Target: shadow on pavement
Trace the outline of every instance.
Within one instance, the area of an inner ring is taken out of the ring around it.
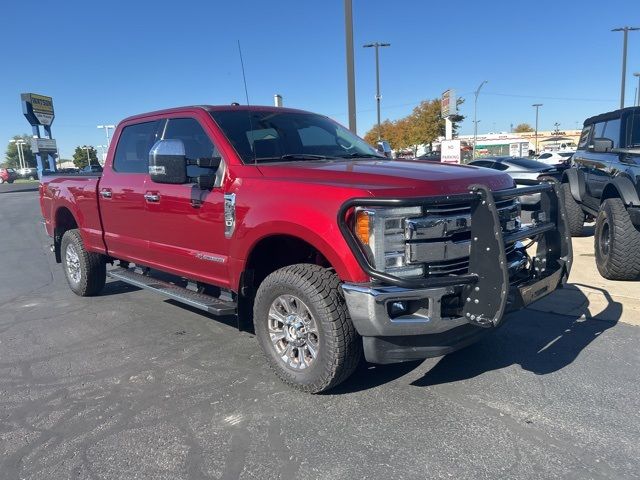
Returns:
[[[608,301],[605,309],[598,312],[590,311],[588,298],[581,293],[583,300],[571,315],[545,313],[527,309],[508,315],[507,320],[497,331],[475,344],[441,358],[438,363],[420,378],[411,383],[415,386],[425,387],[470,379],[489,371],[501,369],[516,364],[537,375],[544,375],[560,370],[573,362],[582,350],[605,331],[616,325],[622,313],[623,305],[613,300],[607,290],[598,289]],[[421,361],[392,365],[364,365],[346,382],[329,393],[342,394],[368,389],[392,381],[405,375],[419,366]]]

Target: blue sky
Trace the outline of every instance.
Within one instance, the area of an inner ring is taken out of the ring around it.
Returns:
[[[21,112],[19,93],[34,92],[53,96],[57,116],[52,127],[63,157],[69,157],[76,144],[105,144],[104,131],[96,129],[97,124],[114,123],[129,115],[162,108],[188,104],[245,102],[237,44],[241,40],[251,104],[271,104],[274,92],[283,94],[285,105],[321,112],[347,124],[343,0],[133,1],[59,1],[5,0],[0,7],[0,146],[14,134],[31,131]],[[611,28],[626,25],[640,26],[639,0],[579,1],[499,1],[353,0],[358,126],[361,135],[375,123],[375,83],[373,50],[360,47],[365,43],[379,41],[393,44],[381,52],[382,117],[394,119],[406,115],[422,99],[436,98],[449,87],[467,100],[460,113],[468,116],[460,131],[472,133],[473,91],[482,80],[488,80],[478,103],[479,131],[509,130],[510,124],[535,121],[532,103],[541,102],[540,129],[551,129],[556,121],[564,128],[574,128],[588,116],[617,108],[619,103],[622,33],[610,33]],[[640,70],[640,31],[629,35],[627,105],[631,104],[637,83],[631,72]]]

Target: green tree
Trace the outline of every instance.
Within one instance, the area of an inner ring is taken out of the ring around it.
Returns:
[[[26,163],[26,167],[36,167],[36,161],[31,149],[31,136],[27,134],[21,135],[14,135],[11,140],[22,141],[24,142],[21,147]],[[14,168],[20,168],[20,163],[19,159],[18,146],[16,142],[12,142],[10,141],[7,146],[5,156],[6,158],[5,163],[7,167]]]
[[[77,146],[73,154],[73,159],[74,165],[78,168],[83,168],[89,165],[89,159],[92,165],[97,165],[98,161],[97,152],[94,147],[90,146]],[[89,158],[87,156],[88,151]]]
[[[530,125],[526,123],[523,123],[519,124],[515,127],[514,132],[519,133],[530,132],[534,131],[533,127]]]
[[[395,121],[385,120],[381,125],[382,138],[388,141],[393,149],[414,148],[414,154],[418,145],[432,143],[439,137],[445,135],[445,121],[441,116],[441,103],[440,99],[421,101],[409,115]],[[374,146],[378,137],[377,125],[365,134],[365,139]],[[465,117],[461,115],[455,115],[450,118],[453,124],[453,133],[457,132],[459,125]],[[460,98],[456,101],[459,106],[463,103],[464,99]]]

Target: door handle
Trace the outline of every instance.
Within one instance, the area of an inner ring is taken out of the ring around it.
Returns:
[[[107,189],[102,189],[100,193],[103,198],[111,198],[112,196],[112,191]]]
[[[159,202],[160,198],[160,197],[158,194],[154,193],[146,193],[144,196],[144,197],[147,201],[148,202]]]

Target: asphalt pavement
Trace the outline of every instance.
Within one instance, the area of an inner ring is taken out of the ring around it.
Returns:
[[[222,321],[112,280],[99,298],[78,298],[67,287],[60,266],[55,263],[41,228],[37,192],[0,192],[0,479],[238,479],[352,479],[640,478],[640,327],[617,321],[625,305],[614,301],[605,320],[580,313],[561,315],[530,309],[513,314],[502,328],[476,345],[447,356],[411,364],[385,367],[363,366],[350,381],[328,394],[311,396],[288,389],[271,374],[251,333],[238,332],[229,319]]]

